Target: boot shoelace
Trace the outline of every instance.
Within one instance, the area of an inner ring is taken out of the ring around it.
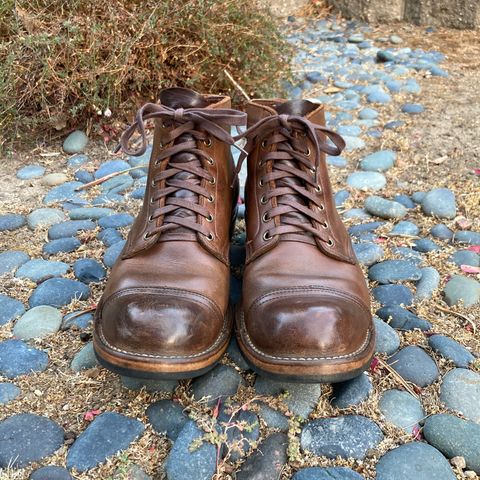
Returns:
[[[262,164],[272,162],[273,166],[272,171],[264,175],[259,181],[259,186],[267,185],[271,182],[275,182],[275,187],[270,189],[259,201],[265,205],[272,199],[276,199],[277,206],[272,206],[263,216],[262,221],[266,223],[276,216],[280,219],[279,224],[264,233],[263,240],[268,241],[277,235],[297,233],[303,234],[308,233],[332,247],[334,243],[325,233],[312,226],[312,221],[317,222],[325,229],[329,227],[322,213],[326,208],[322,200],[322,189],[320,181],[320,168],[327,168],[321,162],[321,151],[330,155],[339,155],[346,144],[340,135],[325,127],[314,123],[300,116],[282,114],[277,116],[270,116],[262,119],[237,138],[246,137],[248,142],[237,166],[237,175],[240,170],[243,162],[256,143],[264,137],[261,146],[265,150],[275,144],[276,149],[265,154],[261,160]],[[312,153],[305,143],[305,137],[309,138],[315,149],[315,161],[312,165],[311,157]],[[332,141],[333,145],[321,140],[317,132],[321,132]],[[292,217],[299,214],[310,221],[304,222]],[[319,212],[309,207],[309,202],[318,207]],[[296,161],[298,166],[291,166],[291,161]],[[312,187],[313,192],[308,190],[308,186]]]
[[[128,155],[138,156],[144,154],[148,145],[145,129],[145,121],[153,118],[162,119],[164,124],[171,124],[175,127],[164,136],[164,145],[172,145],[163,149],[155,160],[156,167],[166,159],[173,158],[180,153],[192,153],[195,159],[203,159],[212,166],[215,160],[205,152],[197,148],[197,142],[202,141],[209,147],[212,143],[211,136],[230,145],[236,146],[233,137],[219,125],[232,126],[242,126],[246,124],[246,114],[232,109],[181,108],[175,109],[162,105],[148,103],[139,109],[134,122],[121,136],[119,147]],[[182,162],[169,162],[164,168],[150,179],[154,191],[149,201],[153,204],[165,198],[164,206],[155,209],[148,219],[150,223],[163,216],[163,223],[144,235],[145,240],[157,234],[183,227],[203,235],[209,240],[213,240],[213,234],[197,221],[197,214],[203,217],[210,223],[214,220],[208,209],[199,203],[199,197],[205,197],[209,203],[215,201],[214,196],[198,182],[204,179],[214,186],[216,179],[202,166],[192,165],[192,161]],[[138,149],[129,149],[128,144],[135,131],[140,132],[142,143]],[[189,201],[174,195],[181,190],[188,191],[194,194],[195,201]],[[177,177],[183,172],[192,175],[188,181]],[[175,213],[180,209],[195,214],[184,216]],[[165,182],[165,187],[159,188],[160,182]],[[188,137],[175,143],[183,135]]]

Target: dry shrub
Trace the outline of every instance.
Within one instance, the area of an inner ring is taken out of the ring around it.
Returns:
[[[315,18],[318,19],[324,18],[331,14],[332,9],[327,0],[310,0],[307,4],[303,6],[297,11],[297,15],[301,17]]]
[[[160,88],[176,85],[189,87],[207,92],[232,92],[232,85],[222,71],[226,68],[246,91],[255,95],[268,95],[277,89],[280,75],[288,69],[290,53],[269,11],[249,0],[3,0],[0,4],[0,126],[3,131],[20,133],[35,128],[55,127],[59,129],[72,126],[109,108],[117,116],[126,108],[131,109],[137,101],[154,100]]]

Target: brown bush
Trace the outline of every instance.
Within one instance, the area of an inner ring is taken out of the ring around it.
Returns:
[[[277,89],[280,75],[287,73],[289,52],[270,13],[250,0],[4,0],[0,4],[0,126],[4,133],[34,128],[73,126],[108,108],[117,116],[141,100],[155,100],[160,88],[175,85],[186,86],[206,92],[232,92],[232,85],[222,71],[227,68],[248,93],[267,96]]]

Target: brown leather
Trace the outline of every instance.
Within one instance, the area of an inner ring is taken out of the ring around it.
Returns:
[[[325,128],[323,107],[307,101],[257,100],[250,103],[247,108],[249,128],[247,132],[248,172],[246,192],[247,256],[243,282],[243,300],[237,316],[237,331],[239,343],[247,359],[259,371],[292,380],[313,381],[341,381],[359,374],[369,363],[374,347],[374,332],[370,309],[370,297],[363,274],[357,263],[348,234],[336,210],[327,170],[325,153],[339,154],[344,144],[340,136]]]
[[[97,355],[104,364],[114,370],[131,375],[148,377],[193,376],[211,367],[221,356],[227,345],[231,331],[231,316],[228,309],[229,277],[228,249],[233,210],[236,204],[238,187],[233,188],[234,166],[230,150],[233,141],[229,127],[246,123],[245,114],[231,109],[229,97],[209,96],[178,88],[162,91],[159,104],[148,104],[141,108],[135,121],[122,137],[121,146],[128,154],[143,154],[147,145],[144,122],[149,119],[155,120],[154,140],[143,207],[131,230],[121,256],[114,266],[97,309],[94,342]],[[137,150],[129,150],[129,140],[137,129],[142,136],[142,146]]]

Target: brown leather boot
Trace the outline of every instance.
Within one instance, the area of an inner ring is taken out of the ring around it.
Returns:
[[[231,334],[232,318],[228,303],[229,289],[229,267],[228,256],[231,225],[238,192],[233,188],[234,166],[230,150],[233,140],[230,134],[230,126],[246,124],[246,114],[232,109],[229,97],[201,95],[186,89],[174,88],[161,91],[159,104],[147,104],[139,110],[135,123],[122,135],[121,146],[126,153],[139,155],[145,152],[147,145],[144,123],[147,119],[155,119],[154,139],[148,174],[148,180],[143,207],[130,232],[121,256],[114,266],[96,313],[94,340],[95,352],[101,363],[110,369],[124,375],[148,378],[184,378],[202,374],[214,365],[226,349]],[[128,141],[137,129],[142,136],[142,147],[136,151],[129,150]]]
[[[285,380],[308,382],[338,382],[357,376],[368,366],[373,354],[375,337],[370,308],[370,297],[363,274],[357,263],[348,234],[336,210],[326,165],[325,153],[338,155],[344,146],[343,138],[325,128],[323,107],[308,101],[260,100],[251,102],[247,108],[249,128],[246,133],[248,157],[248,174],[246,190],[247,257],[243,283],[243,300],[237,316],[237,333],[240,346],[246,358],[257,372]]]

